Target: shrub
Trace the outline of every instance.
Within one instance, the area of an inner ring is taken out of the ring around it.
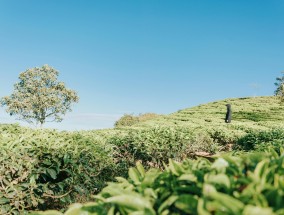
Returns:
[[[154,128],[139,130],[130,130],[127,135],[111,137],[108,143],[116,146],[116,157],[127,166],[133,166],[137,160],[141,160],[144,165],[162,168],[163,166],[163,162],[167,162],[169,158],[180,161],[190,156],[194,156],[195,152],[203,152],[214,153],[218,148],[208,134],[199,132],[197,133],[184,128],[174,127],[158,127]]]
[[[149,120],[157,118],[159,115],[160,117],[160,115],[153,113],[147,113],[143,114],[139,114],[138,119],[139,117],[139,122],[143,122]]]
[[[131,126],[139,122],[139,118],[136,116],[131,115],[129,114],[125,114],[125,115],[121,117],[118,121],[115,122],[114,126],[116,127],[127,126]]]
[[[114,126],[117,127],[127,126],[131,126],[136,124],[140,122],[142,122],[153,119],[160,116],[154,113],[146,113],[144,114],[140,114],[137,116],[135,116],[131,114],[126,114],[123,116],[117,121],[116,121]]]
[[[35,130],[24,128],[14,125],[0,126],[0,214],[22,214],[27,210],[61,208],[71,203],[71,202],[85,200],[80,198],[85,198],[86,201],[90,195],[96,193],[105,185],[105,181],[111,179],[115,173],[115,165],[112,156],[112,152],[102,145],[95,142],[91,139],[85,137],[78,133],[57,132],[52,130]]]
[[[251,132],[246,135],[238,140],[237,143],[236,147],[237,149],[248,150],[258,150],[262,151],[265,149],[271,147],[278,151],[280,147],[283,147],[284,143],[284,130],[282,129],[274,129],[269,131]]]
[[[0,126],[0,209],[0,214],[21,214],[31,210],[60,209],[73,202],[79,201],[80,202],[86,201],[91,195],[97,193],[105,186],[105,182],[113,179],[114,175],[119,176],[126,176],[128,168],[135,165],[135,161],[139,160],[149,168],[153,166],[163,168],[163,162],[165,162],[170,158],[180,161],[189,156],[193,156],[195,151],[205,151],[213,153],[216,149],[216,146],[208,135],[200,133],[193,135],[193,132],[186,129],[178,128],[168,128],[162,127],[143,130],[130,130],[126,132],[118,133],[112,133],[105,137],[104,134],[84,132],[57,132],[54,130],[34,130],[14,125]]]
[[[150,169],[147,172],[139,162],[135,168],[129,168],[129,179],[118,177],[116,183],[110,183],[95,197],[96,201],[92,203],[84,204],[76,204],[70,207],[65,214],[80,215],[78,214],[93,215],[103,215],[146,214],[150,215],[163,214],[185,214],[198,215],[196,214],[208,215],[213,214],[220,215],[224,214],[229,215],[258,215],[262,214],[269,215],[282,215],[284,212],[283,208],[284,202],[284,171],[283,167],[284,163],[284,151],[279,155],[274,151],[267,153],[256,153],[244,155],[238,157],[227,155],[216,157],[214,162],[210,163],[207,159],[189,160],[179,163],[169,160],[169,164],[163,172],[157,169]],[[53,215],[62,213],[48,212],[35,214]]]

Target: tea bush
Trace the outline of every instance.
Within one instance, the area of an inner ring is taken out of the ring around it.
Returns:
[[[126,176],[128,168],[134,166],[138,159],[148,168],[153,167],[163,168],[163,163],[170,158],[180,161],[190,156],[194,156],[196,152],[204,152],[213,153],[219,148],[208,135],[201,133],[195,133],[186,129],[175,127],[161,127],[138,130],[108,131],[86,132],[58,132],[54,130],[34,130],[14,125],[1,125],[0,130],[0,159],[1,163],[0,170],[0,206],[1,214],[20,214],[30,210],[60,209],[73,202],[80,202],[88,200],[89,196],[100,191],[104,186],[106,181],[112,180],[113,176]]]
[[[163,172],[153,168],[147,171],[138,162],[136,168],[129,168],[129,179],[118,177],[116,183],[110,183],[95,197],[96,201],[91,203],[83,204],[73,204],[64,215],[124,215],[128,214],[167,215],[189,214],[194,215],[269,215],[283,215],[284,211],[283,207],[284,203],[284,151],[281,150],[280,156],[274,150],[269,153],[256,153],[239,156],[224,155],[219,157],[215,157],[215,161],[212,163],[203,158],[196,160],[186,160],[182,163],[180,163],[169,160],[169,164]],[[35,213],[33,214],[57,215],[62,214],[53,210],[41,213]]]
[[[135,165],[136,160],[140,160],[145,165],[149,167],[156,167],[163,168],[163,162],[167,162],[169,158],[179,161],[192,156],[197,152],[215,153],[218,149],[218,145],[214,143],[208,134],[199,132],[190,131],[190,130],[178,127],[157,127],[147,129],[131,130],[125,135],[113,137],[109,139],[108,143],[116,146],[115,155],[117,159],[127,167]]]
[[[57,132],[53,130],[34,130],[14,125],[1,125],[0,131],[0,214],[23,214],[26,210],[42,209],[61,208],[75,201],[86,201],[90,195],[96,193],[104,186],[106,181],[111,179],[115,173],[116,169],[114,161],[112,157],[112,149],[83,136],[79,133]]]
[[[256,132],[251,132],[246,135],[238,140],[237,142],[236,149],[247,150],[255,150],[262,151],[266,149],[271,147],[277,150],[282,147],[284,146],[284,130],[282,129],[271,129],[273,130]]]

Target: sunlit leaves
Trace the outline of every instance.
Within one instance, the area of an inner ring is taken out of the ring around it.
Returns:
[[[103,143],[98,143],[95,138],[88,138],[77,132],[70,133],[66,132],[57,132],[54,130],[38,129],[34,130],[14,125],[0,125],[0,214],[10,214],[17,215],[24,214],[28,211],[49,208],[49,209],[56,208],[65,207],[80,198],[86,200],[104,186],[106,181],[112,179],[116,170],[112,154],[111,148],[104,147]],[[60,214],[57,212],[52,212],[52,214]]]
[[[18,119],[31,123],[43,125],[47,120],[58,122],[62,121],[62,117],[67,111],[71,111],[71,104],[80,100],[76,92],[66,87],[64,83],[57,80],[58,75],[58,71],[47,65],[43,65],[45,66],[32,68],[20,73],[19,80],[14,86],[14,91],[10,96],[6,96],[1,99],[2,106],[7,106],[6,110],[9,114],[18,116]]]
[[[171,214],[210,215],[214,214],[219,215],[283,215],[284,193],[284,182],[283,184],[284,171],[283,167],[284,163],[283,154],[279,155],[271,152],[269,153],[246,154],[236,158],[228,155],[222,156],[211,163],[204,159],[190,160],[180,163],[170,160],[165,171],[151,169],[148,171],[142,170],[142,166],[139,162],[136,168],[131,168],[129,172],[129,180],[119,178],[117,183],[110,183],[100,194],[96,196],[96,202],[80,205],[71,206],[67,212],[76,215],[84,214],[89,215],[105,215],[109,214],[116,215],[132,214],[167,215]],[[146,181],[151,181],[151,183],[143,183]],[[202,177],[199,181],[195,179]]]
[[[274,83],[277,88],[276,89],[274,93],[275,93],[275,95],[279,97],[282,102],[284,101],[284,72],[282,72],[283,76],[282,77],[278,77],[276,78],[276,82]]]

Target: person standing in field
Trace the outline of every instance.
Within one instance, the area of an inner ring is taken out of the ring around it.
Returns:
[[[227,111],[225,121],[227,123],[231,123],[232,110],[231,109],[231,104],[226,104],[227,108]]]

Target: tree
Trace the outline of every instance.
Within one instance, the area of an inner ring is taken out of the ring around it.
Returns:
[[[139,118],[138,117],[133,115],[134,114],[124,114],[120,119],[115,122],[114,126],[116,127],[127,126],[131,126],[138,123],[139,122]]]
[[[62,121],[62,115],[66,114],[67,111],[71,111],[71,104],[80,100],[76,92],[70,89],[66,88],[64,82],[59,82],[57,79],[59,72],[48,65],[41,66],[41,68],[37,67],[29,69],[24,72],[20,73],[19,78],[20,81],[15,84],[13,93],[9,96],[3,97],[1,101],[2,106],[7,106],[6,111],[12,115],[16,115],[20,117],[18,119],[22,120],[42,126],[48,120],[58,122]]]
[[[146,113],[144,114],[140,114],[137,116],[132,115],[134,114],[124,114],[120,119],[116,121],[114,125],[115,127],[130,126],[134,125],[140,122],[142,122],[153,119],[158,117],[160,115],[153,113]]]
[[[275,95],[280,97],[281,102],[284,102],[284,72],[282,72],[283,76],[282,77],[278,77],[276,78],[276,82],[274,83],[277,88],[274,93],[275,93]]]

